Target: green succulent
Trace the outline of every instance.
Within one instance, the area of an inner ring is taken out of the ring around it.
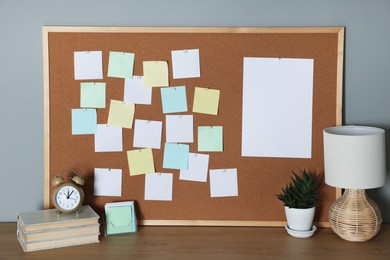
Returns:
[[[276,195],[278,199],[282,201],[284,205],[290,208],[298,208],[302,209],[309,208],[317,206],[320,199],[320,195],[318,190],[321,185],[320,179],[320,175],[308,172],[307,170],[303,170],[302,177],[298,176],[293,170],[292,172],[294,176],[290,177],[292,181],[283,188],[281,193]]]

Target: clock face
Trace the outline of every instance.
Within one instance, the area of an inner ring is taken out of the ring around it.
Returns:
[[[79,191],[75,188],[71,186],[63,186],[65,187],[60,188],[57,193],[55,197],[56,202],[58,206],[62,209],[67,210],[72,210],[78,207],[80,203],[80,195]]]

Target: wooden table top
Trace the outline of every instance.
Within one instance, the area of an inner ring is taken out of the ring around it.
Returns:
[[[150,226],[140,227],[136,234],[100,237],[100,243],[78,246],[24,253],[16,237],[16,223],[0,223],[0,259],[68,259],[72,260],[79,259],[200,259],[211,259],[215,260],[224,259],[390,259],[390,225],[383,225],[381,230],[377,236],[366,242],[351,242],[341,239],[329,228],[319,228],[312,238],[294,238],[287,234],[285,228],[257,227],[155,227]]]

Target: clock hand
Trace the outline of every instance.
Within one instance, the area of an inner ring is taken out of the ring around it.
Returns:
[[[71,195],[72,195],[74,191],[73,191],[68,195],[68,199],[69,199]]]

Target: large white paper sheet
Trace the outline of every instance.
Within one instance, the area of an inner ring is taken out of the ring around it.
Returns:
[[[210,170],[210,189],[211,197],[223,197],[238,196],[238,188],[237,171],[236,167],[231,169],[226,169]]]
[[[111,169],[99,168],[95,168],[94,173],[94,195],[97,196],[121,196],[122,182],[122,170],[120,169]]]
[[[124,103],[142,104],[151,105],[152,99],[152,88],[150,87],[145,87],[144,84],[144,80],[143,76],[133,76],[133,78],[127,78],[123,81],[125,81],[124,86]]]
[[[171,173],[149,173],[145,175],[145,190],[144,199],[147,200],[172,201],[173,176],[173,174]]]
[[[174,79],[187,78],[193,78],[200,77],[200,70],[199,53],[199,49],[192,49],[190,50],[176,50],[171,52],[172,58],[172,63],[173,77]]]
[[[173,143],[177,142],[178,143],[193,143],[193,115],[167,115],[166,118],[166,142]]]
[[[95,152],[119,152],[123,151],[122,132],[122,128],[114,126],[110,126],[105,124],[98,124],[97,126],[97,130],[95,136]]]
[[[103,79],[103,74],[102,55],[102,51],[79,51],[74,53],[74,74],[75,80],[84,80]]]
[[[260,58],[255,58],[245,57],[244,62],[243,89],[242,156],[259,157],[311,158],[312,132],[312,117],[313,73],[314,59]]]
[[[186,169],[180,170],[180,175],[179,179],[182,180],[194,181],[201,182],[205,182],[207,181],[207,177],[209,160],[209,155],[207,154],[201,154],[189,153],[188,168],[189,169]]]
[[[160,121],[142,120],[136,119],[135,122],[134,139],[133,143],[133,147],[160,149],[161,147],[162,124],[162,122]]]

